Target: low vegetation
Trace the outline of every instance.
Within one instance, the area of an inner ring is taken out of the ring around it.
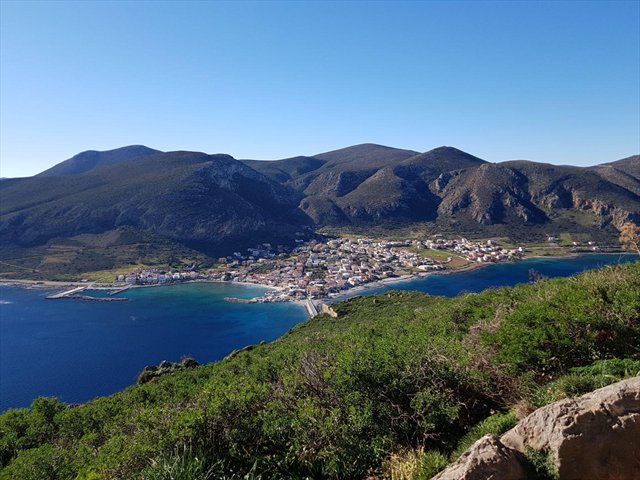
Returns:
[[[470,294],[448,299],[404,291],[350,300],[335,306],[338,318],[322,316],[301,324],[273,343],[260,345],[218,363],[162,375],[120,393],[79,406],[68,406],[54,399],[37,399],[29,409],[13,409],[0,416],[0,479],[49,480],[268,478],[364,478],[370,476],[401,478],[430,478],[484,433],[500,434],[534,407],[611,383],[640,372],[640,262],[623,266],[609,267],[570,279],[544,280],[534,284]],[[545,459],[530,459],[540,479],[548,475]]]

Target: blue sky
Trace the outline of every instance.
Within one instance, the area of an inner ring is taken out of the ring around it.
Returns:
[[[524,159],[586,166],[640,153],[640,1],[564,2],[232,2],[17,2],[1,1],[0,136],[0,176],[30,176],[85,149],[103,150],[136,143],[164,150],[179,149],[229,153],[237,158],[275,159],[302,154],[309,155],[354,144],[370,142],[423,151],[442,145],[452,145],[488,160]]]

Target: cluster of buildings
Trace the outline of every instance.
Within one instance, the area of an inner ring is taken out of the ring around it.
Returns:
[[[451,240],[436,236],[429,240],[380,241],[363,238],[357,239],[337,238],[322,242],[316,241],[302,242],[290,252],[280,245],[273,248],[268,242],[249,249],[246,253],[236,252],[232,256],[219,258],[215,267],[204,272],[193,269],[187,272],[167,272],[156,269],[140,269],[128,275],[117,277],[119,283],[149,285],[198,280],[243,282],[274,287],[273,291],[262,297],[258,301],[287,301],[301,299],[317,299],[336,296],[352,288],[385,279],[445,269],[453,257],[460,257],[472,262],[499,262],[520,258],[524,252],[522,248],[506,250],[491,241],[477,242],[461,239]],[[430,258],[429,250],[443,250],[445,254],[440,253]]]
[[[483,263],[492,262],[494,263],[521,259],[525,251],[524,247],[519,247],[511,249],[505,249],[498,245],[492,239],[485,242],[479,241],[472,241],[462,238],[454,241],[442,240],[438,240],[434,242],[436,246],[431,245],[431,248],[438,248],[438,245],[443,245],[443,248],[451,248],[457,253],[471,262],[479,262]]]
[[[574,249],[578,249],[588,247],[590,250],[595,252],[600,250],[600,248],[595,241],[580,242],[578,241],[571,241],[571,245]],[[560,242],[559,238],[552,236],[547,236],[547,243],[557,246]]]
[[[267,255],[256,258],[255,252],[246,257],[236,255],[228,259],[226,265],[230,267],[223,270],[213,270],[209,272],[210,278],[216,280],[228,280],[266,285],[277,288],[278,292],[272,296],[272,300],[286,300],[308,298],[322,298],[340,293],[351,288],[386,278],[423,271],[443,269],[443,266],[406,248],[411,246],[413,242],[378,242],[367,239],[354,240],[339,238],[323,242],[311,241],[298,246],[288,255]]]
[[[207,279],[208,275],[193,270],[186,272],[168,272],[155,268],[138,269],[126,275],[118,275],[116,279],[116,284],[135,285],[164,285],[178,282],[191,281],[201,279]]]

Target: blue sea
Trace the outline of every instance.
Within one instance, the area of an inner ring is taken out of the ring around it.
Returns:
[[[357,295],[371,295],[383,293],[392,290],[404,290],[419,291],[432,295],[453,297],[463,293],[475,293],[490,288],[513,286],[520,283],[528,283],[530,279],[530,270],[535,270],[547,278],[566,277],[580,273],[586,270],[613,264],[631,262],[640,260],[639,255],[623,254],[588,254],[573,257],[559,258],[533,258],[513,263],[494,264],[470,271],[450,274],[435,274],[418,279],[395,283],[389,286],[357,292]],[[343,300],[349,296],[344,296],[339,300]]]
[[[225,297],[251,298],[263,294],[264,288],[230,284],[198,283],[128,290],[119,295],[130,299],[125,302],[88,302],[70,299],[44,300],[49,290],[0,286],[0,412],[8,408],[28,406],[37,396],[55,396],[68,403],[81,403],[96,397],[114,393],[135,383],[137,376],[146,365],[157,364],[162,360],[178,361],[185,356],[192,356],[202,363],[219,360],[235,349],[262,341],[272,341],[308,317],[303,307],[292,303],[244,304],[224,302]],[[580,257],[559,259],[533,259],[515,263],[501,264],[467,272],[445,275],[437,275],[358,293],[369,295],[394,289],[417,290],[436,295],[454,296],[466,292],[478,292],[490,287],[507,286],[529,281],[529,270],[534,269],[548,277],[567,276],[604,265],[637,260],[637,255],[588,255]]]

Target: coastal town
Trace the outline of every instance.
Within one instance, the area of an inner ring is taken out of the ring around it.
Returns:
[[[367,239],[334,238],[323,241],[314,240],[300,243],[289,252],[283,245],[273,246],[266,242],[244,252],[236,252],[229,256],[219,258],[213,267],[205,270],[197,269],[195,265],[185,271],[166,271],[156,268],[138,269],[127,275],[118,275],[116,285],[126,286],[141,285],[162,285],[188,281],[212,281],[245,283],[271,287],[264,296],[250,300],[250,302],[275,302],[335,298],[355,289],[423,276],[431,272],[453,269],[476,264],[485,264],[511,261],[521,259],[525,251],[524,247],[504,248],[492,240],[476,241],[463,238],[449,239],[437,235],[425,240],[388,241]]]

